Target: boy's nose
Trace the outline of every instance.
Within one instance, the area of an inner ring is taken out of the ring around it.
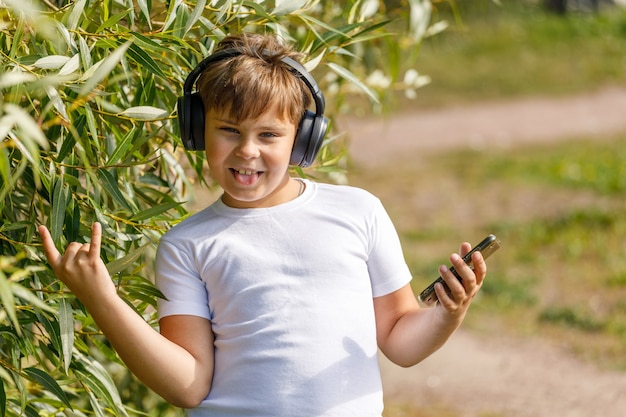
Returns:
[[[249,138],[242,138],[236,150],[236,155],[242,158],[247,159],[255,158],[259,156],[259,147],[253,139]]]

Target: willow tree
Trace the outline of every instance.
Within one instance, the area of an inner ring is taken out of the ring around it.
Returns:
[[[419,0],[383,4],[372,0],[336,2],[300,0],[249,1],[207,0],[144,0],[62,1],[0,0],[0,415],[163,415],[178,412],[148,391],[130,375],[93,322],[83,305],[58,281],[45,264],[35,226],[46,223],[58,247],[90,238],[90,225],[97,220],[104,226],[102,256],[121,295],[144,319],[156,327],[154,308],[158,293],[151,280],[151,261],[160,235],[189,214],[184,203],[195,188],[212,186],[204,174],[203,155],[185,152],[179,140],[175,104],[186,75],[227,34],[242,31],[278,33],[308,55],[307,68],[314,73],[326,95],[329,118],[352,108],[354,94],[365,95],[373,105],[380,105],[385,93],[397,87],[410,90],[422,83],[411,66],[421,38],[429,32],[430,2]],[[330,180],[342,171],[344,152],[336,131],[331,131],[317,163],[301,175],[329,176]]]

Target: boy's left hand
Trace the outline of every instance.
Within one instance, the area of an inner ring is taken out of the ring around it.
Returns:
[[[472,256],[473,271],[461,258],[470,251],[471,246],[468,242],[464,242],[460,248],[460,254],[451,254],[450,260],[456,271],[462,279],[461,283],[446,265],[439,268],[440,273],[450,290],[449,295],[442,283],[435,284],[435,291],[439,300],[437,307],[443,309],[447,315],[457,318],[462,318],[465,314],[471,302],[481,287],[487,271],[487,266],[480,252],[475,252]]]

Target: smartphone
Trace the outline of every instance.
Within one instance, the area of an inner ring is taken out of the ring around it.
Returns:
[[[501,247],[501,241],[497,239],[495,235],[491,234],[474,247],[463,257],[463,261],[471,267],[473,268],[471,264],[471,257],[474,252],[480,251],[484,259],[488,258],[488,257]],[[449,289],[441,276],[440,276],[419,294],[418,300],[428,306],[433,305],[438,299],[437,295],[434,289],[436,283],[441,282],[449,293]],[[459,276],[454,267],[450,267],[450,271],[462,282],[462,278]]]

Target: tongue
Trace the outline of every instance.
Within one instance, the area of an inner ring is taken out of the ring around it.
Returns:
[[[254,183],[258,178],[259,176],[257,172],[254,173],[250,175],[242,174],[238,172],[235,172],[234,175],[236,181],[244,185],[250,185]]]

